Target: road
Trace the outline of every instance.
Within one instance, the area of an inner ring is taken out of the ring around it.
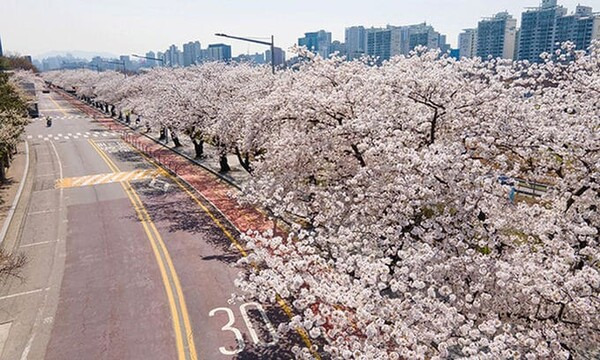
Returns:
[[[280,339],[273,330],[286,316],[282,310],[251,303],[230,303],[238,270],[234,267],[239,255],[224,232],[236,233],[218,213],[206,202],[202,208],[197,202],[203,200],[155,166],[121,140],[119,136],[72,106],[59,95],[53,92],[38,95],[41,114],[53,116],[53,126],[47,129],[43,120],[34,121],[27,129],[31,166],[23,198],[19,206],[22,217],[21,226],[13,223],[11,233],[15,235],[5,245],[25,254],[28,260],[20,279],[12,278],[0,285],[0,343],[3,359],[238,359],[291,358],[290,347],[303,343],[295,333]]]

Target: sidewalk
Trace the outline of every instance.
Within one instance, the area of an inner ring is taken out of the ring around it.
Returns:
[[[262,212],[252,207],[241,205],[235,197],[235,193],[239,191],[237,186],[248,174],[238,165],[238,169],[234,171],[234,164],[238,162],[234,155],[231,160],[232,174],[225,176],[218,174],[218,162],[210,160],[204,160],[198,161],[193,158],[194,150],[190,140],[183,146],[179,148],[173,148],[157,142],[150,137],[135,131],[98,110],[87,105],[68,95],[61,93],[61,95],[73,105],[90,116],[94,117],[97,122],[114,131],[120,131],[124,140],[129,143],[152,159],[178,176],[222,213],[229,222],[242,233],[252,230],[266,231],[274,229],[275,223]],[[209,153],[215,149],[206,145],[205,152]],[[276,230],[281,231],[279,225]]]
[[[4,183],[0,183],[0,230],[4,227],[7,218],[18,194],[19,188],[22,182],[26,181],[23,176],[26,165],[25,142],[23,141],[17,145],[17,153],[14,157],[10,167],[6,173],[7,181]],[[0,233],[0,244],[6,239],[2,239]],[[7,232],[6,237],[9,237]]]

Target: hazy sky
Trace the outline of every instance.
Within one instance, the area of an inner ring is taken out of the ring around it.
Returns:
[[[210,43],[224,42],[232,45],[233,54],[264,51],[266,47],[216,37],[212,34],[217,32],[250,37],[267,37],[274,34],[277,47],[289,48],[306,32],[322,29],[332,32],[334,40],[344,41],[344,28],[353,25],[375,26],[396,25],[406,25],[426,21],[441,33],[446,34],[451,45],[456,46],[458,33],[464,28],[475,27],[480,17],[490,16],[497,12],[507,10],[520,21],[520,14],[525,7],[537,6],[541,0],[422,0],[418,1],[386,0],[254,0],[80,0],[0,0],[0,37],[5,51],[36,55],[55,50],[76,50],[106,52],[118,54],[144,53],[149,50],[160,51],[175,43],[181,50],[182,43],[198,39],[204,49]],[[600,0],[559,0],[571,13],[578,3],[592,6],[595,11],[600,11]]]

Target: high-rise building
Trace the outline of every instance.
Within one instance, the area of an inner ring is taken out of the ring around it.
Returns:
[[[464,29],[462,33],[459,34],[458,42],[459,52],[459,57],[472,58],[477,56],[477,28],[472,28],[470,29]]]
[[[162,66],[166,66],[166,56],[163,52],[159,51],[157,51],[156,56],[157,59],[162,59],[162,63],[161,61],[160,64]]]
[[[322,58],[327,58],[331,52],[330,50],[332,39],[331,32],[327,32],[322,30],[315,32],[311,32],[305,33],[304,37],[298,39],[298,46],[305,46],[309,50],[320,55]]]
[[[183,66],[189,66],[197,63],[200,55],[201,46],[199,40],[194,42],[189,42],[183,45]]]
[[[367,55],[376,58],[378,62],[388,60],[392,57],[400,54],[400,47],[401,43],[400,38],[401,27],[388,26],[385,28],[371,28],[366,30],[366,51]]]
[[[354,26],[345,29],[345,41],[346,53],[349,59],[355,59],[360,57],[366,54],[366,29],[362,26]]]
[[[494,17],[483,19],[478,23],[477,34],[477,56],[484,59],[489,57],[496,58],[513,59],[516,40],[516,19],[506,12],[499,12]]]
[[[231,46],[220,43],[221,44],[209,44],[207,51],[207,59],[205,60],[212,61],[220,61],[229,62],[231,59]]]
[[[282,49],[278,47],[274,47],[274,62],[275,66],[281,66],[285,65],[285,53]],[[271,56],[271,51],[270,49],[265,52],[265,63],[267,64],[271,64],[272,57]]]
[[[555,43],[562,43],[566,41],[572,41],[575,45],[577,50],[587,50],[593,40],[600,39],[600,14],[594,14],[591,7],[578,5],[574,14],[564,16],[557,18],[555,33]]]
[[[445,52],[449,50],[450,46],[446,42],[446,37],[435,31],[432,26],[423,23],[419,24],[406,26],[391,26],[389,25],[385,28],[371,28],[366,30],[366,53],[370,56],[377,57],[379,62],[386,60],[397,55],[407,55],[418,46],[424,46],[430,49],[440,49]]]
[[[119,58],[120,61],[123,65],[123,70],[125,71],[129,70],[129,71],[133,70],[132,64],[129,56],[127,55],[121,55]]]
[[[157,60],[145,59],[145,66],[148,67],[155,67],[157,64]],[[148,58],[157,58],[157,56],[153,51],[149,51],[144,55]]]
[[[550,53],[555,49],[556,35],[556,25],[558,18],[566,15],[568,9],[557,5],[557,0],[542,0],[541,6],[529,9],[522,13],[521,22],[519,46],[519,60],[528,60],[534,62],[541,62],[540,54],[545,52]]]
[[[340,41],[336,40],[332,42],[330,48],[330,54],[334,54],[335,53],[339,56],[345,56],[347,52],[345,43],[341,43]]]
[[[180,60],[180,52],[177,47],[176,45],[171,45],[168,50],[165,51],[165,58],[166,62],[165,65],[171,67],[178,67],[182,65],[182,63]]]

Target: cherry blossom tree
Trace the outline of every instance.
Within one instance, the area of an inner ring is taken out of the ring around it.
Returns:
[[[369,59],[350,61],[335,56],[325,59],[297,48],[302,60],[297,67],[271,75],[267,69],[241,65],[211,64],[179,69],[155,69],[140,75],[117,79],[101,74],[88,83],[72,73],[46,75],[54,82],[92,88],[98,98],[144,115],[153,125],[189,134],[197,145],[207,140],[219,148],[220,160],[233,151],[252,176],[243,186],[242,201],[267,209],[292,223],[288,236],[252,231],[242,235],[250,252],[238,282],[242,296],[273,304],[283,299],[292,304],[297,315],[279,331],[302,327],[333,358],[389,359],[496,358],[565,358],[598,356],[600,339],[600,218],[598,210],[600,203],[600,44],[595,43],[588,52],[575,51],[570,43],[540,64],[502,60],[465,59],[458,61],[436,52],[418,48],[408,57],[396,57],[375,67]],[[509,198],[512,185],[497,180],[501,177],[524,183],[545,184],[546,190],[540,197]],[[297,348],[298,357],[310,357],[310,350]]]

